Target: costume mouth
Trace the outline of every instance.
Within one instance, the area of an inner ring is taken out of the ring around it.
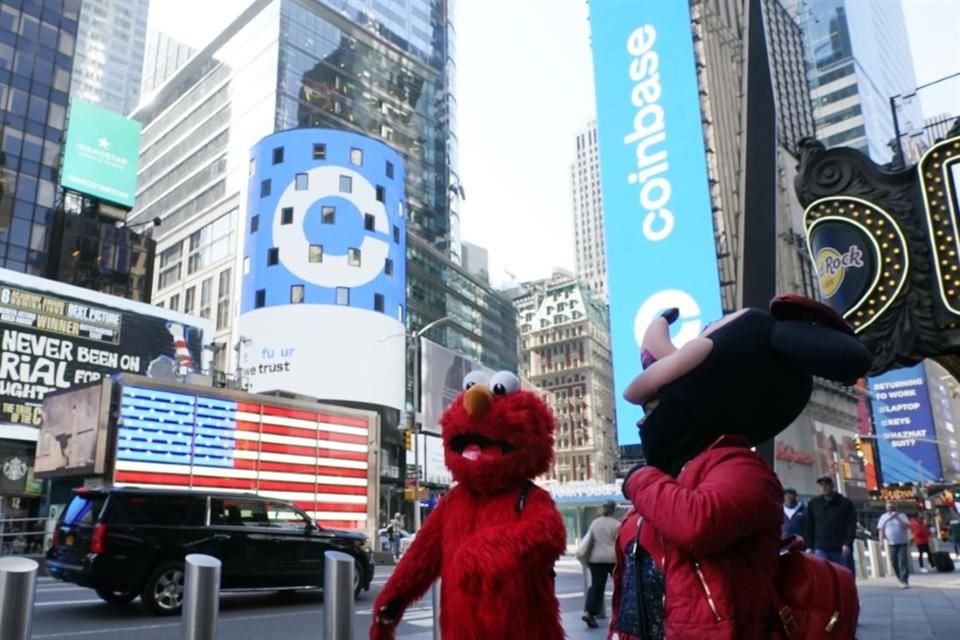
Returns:
[[[474,461],[498,459],[514,450],[514,446],[507,442],[490,439],[475,433],[466,433],[454,437],[451,442],[452,450],[467,460]]]

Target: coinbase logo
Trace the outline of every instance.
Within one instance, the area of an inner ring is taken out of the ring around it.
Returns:
[[[365,233],[359,248],[361,260],[352,264],[347,254],[333,254],[324,250],[321,261],[310,261],[311,242],[306,233],[305,219],[312,206],[318,201],[317,194],[347,196],[353,207],[338,207],[337,214],[359,215],[358,225],[364,226],[364,214],[373,215],[374,231],[389,237],[390,225],[384,204],[377,199],[376,187],[361,174],[341,166],[320,166],[307,171],[310,190],[296,190],[295,181],[289,184],[277,202],[272,231],[275,244],[283,248],[281,259],[285,267],[300,280],[324,287],[358,287],[371,282],[383,272],[390,249],[388,241]],[[338,194],[338,188],[343,176],[352,180],[352,194]],[[283,209],[293,209],[293,224],[283,224]]]

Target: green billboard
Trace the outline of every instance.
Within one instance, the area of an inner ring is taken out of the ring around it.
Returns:
[[[72,99],[61,176],[61,184],[64,188],[125,207],[132,208],[134,204],[140,142],[141,124],[93,104]]]

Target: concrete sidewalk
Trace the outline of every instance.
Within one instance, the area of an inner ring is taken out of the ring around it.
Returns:
[[[942,574],[935,573],[910,575],[910,589],[902,589],[894,578],[883,578],[858,581],[861,606],[860,623],[857,634],[858,640],[957,640],[960,636],[960,572]],[[580,619],[580,612],[564,612],[563,621],[569,640],[603,640],[606,636],[606,627],[610,620],[600,620],[601,629],[588,630]]]

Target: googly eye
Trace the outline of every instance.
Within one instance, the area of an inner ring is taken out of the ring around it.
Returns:
[[[492,390],[495,395],[509,395],[519,391],[520,385],[519,379],[514,373],[507,371],[499,371],[492,376],[490,380],[490,385]]]
[[[482,371],[477,370],[469,372],[464,378],[462,387],[464,391],[477,384],[488,384],[489,380],[487,374]]]

